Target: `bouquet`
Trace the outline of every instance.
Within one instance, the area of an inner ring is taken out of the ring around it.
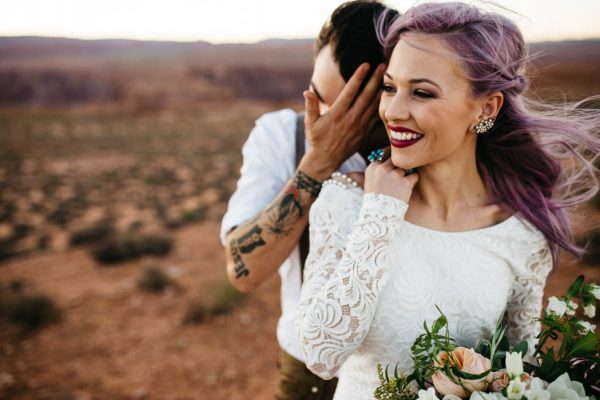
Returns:
[[[594,399],[594,394],[600,393],[600,350],[599,339],[594,326],[590,322],[577,318],[576,311],[581,303],[585,317],[593,318],[596,313],[596,301],[600,299],[600,286],[596,284],[584,284],[584,277],[580,276],[573,283],[564,297],[549,297],[549,302],[541,318],[542,329],[538,337],[538,343],[531,356],[527,356],[528,352],[527,341],[511,346],[505,334],[507,328],[499,321],[491,338],[481,340],[475,349],[457,346],[449,334],[447,317],[439,309],[441,316],[429,326],[424,322],[424,333],[417,337],[411,348],[413,372],[408,375],[399,372],[396,366],[391,377],[387,367],[377,366],[380,383],[374,394],[376,400],[458,400],[468,398],[472,400],[555,400],[559,399],[576,400]],[[553,346],[548,346],[550,338],[554,341]]]

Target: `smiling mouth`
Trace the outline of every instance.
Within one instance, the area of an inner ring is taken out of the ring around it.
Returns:
[[[390,142],[393,147],[402,148],[410,146],[416,143],[421,140],[424,136],[423,134],[412,132],[400,132],[391,130],[391,135]]]

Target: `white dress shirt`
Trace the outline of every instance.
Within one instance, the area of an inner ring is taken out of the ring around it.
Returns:
[[[278,195],[294,173],[296,168],[296,155],[295,142],[297,113],[290,108],[265,114],[258,119],[242,149],[243,163],[236,190],[229,201],[227,211],[222,221],[220,237],[223,244],[230,229],[247,221],[255,216],[263,209]],[[300,297],[301,281],[299,248],[298,244],[279,268],[281,280],[281,304],[282,314],[278,322],[277,331],[278,342],[285,351],[300,361],[304,361],[295,329],[296,310]],[[364,160],[357,152],[343,164],[338,171],[346,173],[356,171],[363,172],[367,166]],[[305,142],[306,150],[309,144]]]

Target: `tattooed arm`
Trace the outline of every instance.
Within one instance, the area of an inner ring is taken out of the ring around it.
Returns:
[[[321,181],[332,172],[327,169],[316,170],[314,162],[311,162],[311,155],[307,154],[301,162],[295,174],[271,203],[262,210],[251,220],[238,226],[227,235],[226,254],[228,276],[233,285],[239,290],[246,293],[250,292],[277,271],[279,267],[298,243],[301,235],[308,222],[308,211],[320,191]]]

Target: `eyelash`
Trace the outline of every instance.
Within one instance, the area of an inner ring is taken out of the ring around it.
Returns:
[[[425,99],[430,99],[438,97],[434,94],[421,89],[416,89],[413,91],[413,95],[417,97]],[[396,90],[395,89],[392,85],[387,84],[383,84],[381,87],[384,93],[392,93]]]

